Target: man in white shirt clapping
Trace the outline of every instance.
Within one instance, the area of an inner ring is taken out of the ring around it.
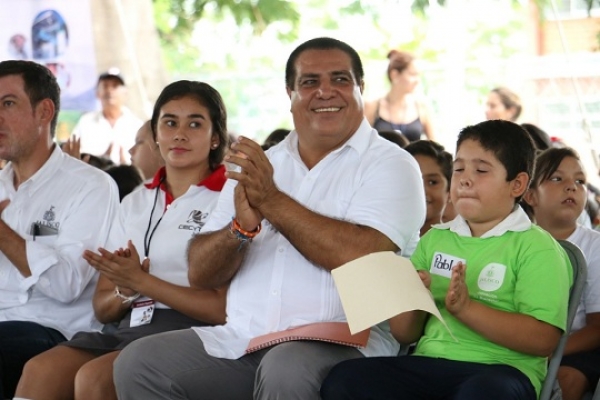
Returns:
[[[91,300],[98,274],[81,256],[85,249],[96,249],[104,244],[119,201],[117,187],[107,174],[63,153],[53,141],[60,104],[60,90],[55,78],[47,68],[33,62],[12,60],[0,62],[0,158],[9,162],[0,173],[0,396],[11,399],[24,364],[32,357],[71,337],[77,331],[97,329],[101,325],[94,319]]]

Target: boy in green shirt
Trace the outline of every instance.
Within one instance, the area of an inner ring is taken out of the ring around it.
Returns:
[[[572,270],[567,257],[559,244],[546,232],[531,223],[518,203],[528,186],[534,163],[534,147],[527,133],[519,126],[508,121],[492,120],[464,128],[459,135],[451,185],[451,198],[458,216],[451,222],[434,226],[421,240],[411,260],[432,293],[438,307],[454,336],[455,340],[437,318],[429,318],[422,310],[405,313],[390,319],[390,327],[397,340],[402,343],[418,342],[414,355],[404,357],[381,357],[346,361],[333,368],[320,390],[324,400],[353,399],[499,399],[537,399],[546,373],[547,357],[553,352],[566,325],[569,290],[572,280]]]

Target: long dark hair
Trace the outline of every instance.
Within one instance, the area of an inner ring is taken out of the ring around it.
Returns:
[[[574,149],[567,147],[561,148],[550,148],[542,152],[536,157],[534,173],[530,182],[530,189],[535,189],[539,187],[541,183],[550,178],[557,170],[564,159],[570,157],[580,160],[578,153]],[[521,206],[532,220],[533,218],[533,208],[524,200],[521,201]]]
[[[228,145],[227,120],[227,116],[226,109],[221,96],[218,91],[208,84],[203,82],[184,80],[180,80],[167,85],[160,94],[154,106],[151,122],[151,128],[154,142],[156,141],[157,133],[157,126],[161,108],[167,103],[172,100],[187,97],[192,97],[208,109],[212,124],[213,134],[217,134],[219,138],[219,144],[217,148],[211,150],[209,154],[209,165],[211,170],[215,170],[222,162]]]

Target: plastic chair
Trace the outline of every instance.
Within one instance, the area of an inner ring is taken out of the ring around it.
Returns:
[[[555,350],[549,360],[548,371],[541,390],[540,400],[558,400],[563,398],[556,378],[567,339],[570,333],[572,323],[579,305],[587,277],[587,262],[582,252],[579,247],[572,243],[564,240],[559,240],[559,242],[567,254],[571,263],[573,270],[573,284],[570,290],[567,320],[566,328]]]

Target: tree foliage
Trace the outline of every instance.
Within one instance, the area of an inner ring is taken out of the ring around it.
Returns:
[[[211,64],[205,56],[207,47],[197,44],[193,46],[192,33],[197,23],[204,19],[215,21],[234,20],[239,29],[222,33],[226,35],[240,36],[239,42],[246,41],[248,32],[260,35],[269,25],[273,25],[266,34],[271,34],[275,31],[280,42],[285,43],[296,39],[300,24],[320,27],[333,32],[340,30],[345,23],[357,16],[378,30],[384,43],[391,42],[392,48],[398,44],[393,42],[398,33],[388,30],[389,20],[383,15],[389,8],[382,5],[395,3],[399,0],[340,0],[333,2],[325,2],[318,0],[289,1],[285,0],[153,0],[157,25],[161,39],[167,68],[170,72],[184,74],[201,69],[205,72],[227,68],[229,60],[216,64]],[[422,48],[421,44],[427,35],[427,30],[413,32],[414,38],[409,42],[404,41],[402,47],[408,50],[420,49],[419,55],[427,59],[434,59],[433,53],[437,54],[440,49],[428,50]],[[411,0],[412,12],[420,19],[426,20],[431,6],[447,6],[450,0]],[[376,59],[384,57],[390,45],[374,46],[370,49],[362,49],[364,55]],[[511,0],[514,7],[523,6],[523,0]],[[503,36],[503,32],[493,32],[495,36]],[[551,0],[532,0],[546,3]],[[233,56],[231,63],[235,64],[237,60]],[[253,57],[253,62],[257,63],[257,57]],[[208,40],[215,37],[212,33]],[[302,8],[303,14],[298,13]]]
[[[253,28],[255,33],[259,34],[270,24],[276,21],[286,21],[297,27],[299,19],[299,14],[292,2],[285,0],[153,0],[156,22],[160,37],[166,43],[175,45],[183,39],[189,38],[196,24],[203,16],[208,9],[214,10],[217,15],[222,16],[226,13],[230,13],[239,25],[249,23]]]
[[[587,5],[588,13],[590,13],[592,8],[595,6],[593,5],[600,6],[600,0],[584,0]]]
[[[425,14],[427,9],[432,1],[433,1],[442,6],[446,4],[446,0],[413,0],[412,5],[412,11],[418,13]],[[551,6],[551,0],[533,0],[533,1],[539,9],[543,9]],[[600,6],[600,0],[583,0],[586,4],[588,13],[590,13],[594,5]],[[519,2],[519,0],[513,0],[513,3]]]
[[[430,0],[413,0],[412,5],[411,7],[413,12],[420,14],[425,14],[427,9],[430,5]],[[446,0],[435,0],[438,4],[442,6],[446,4]]]
[[[211,18],[223,19],[225,15],[231,15],[238,26],[249,25],[255,34],[259,34],[274,22],[285,22],[292,28],[285,32],[281,32],[280,36],[282,40],[294,38],[300,18],[299,14],[295,6],[291,1],[283,0],[153,0],[155,21],[164,53],[167,70],[172,71],[186,71],[193,70],[201,54],[199,49],[190,44],[190,39],[197,23],[210,12]]]

